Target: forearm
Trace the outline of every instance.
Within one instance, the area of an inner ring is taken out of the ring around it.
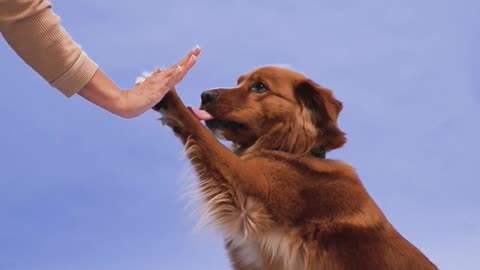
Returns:
[[[52,12],[50,2],[45,0],[0,0],[0,31],[10,45],[21,58],[54,87],[58,89],[64,94],[69,97],[79,92],[82,97],[115,114],[125,118],[130,118],[138,116],[148,110],[163,98],[166,92],[181,80],[196,62],[196,56],[200,55],[200,50],[197,46],[185,57],[165,72],[155,76],[142,85],[129,90],[123,91],[116,86],[81,49],[61,26],[59,17]]]
[[[125,118],[129,118],[128,111],[125,102],[128,91],[123,91],[111,80],[108,77],[102,70],[98,69],[93,76],[87,83],[77,94],[104,109],[114,114]]]
[[[22,59],[48,82],[67,96],[72,96],[85,86],[91,79],[98,67],[82,50],[72,39],[60,24],[60,19],[51,9],[51,5],[48,1],[38,0],[0,0],[0,31],[9,44]]]

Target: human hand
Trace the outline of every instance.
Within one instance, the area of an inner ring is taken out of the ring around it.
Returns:
[[[133,89],[121,92],[124,94],[123,101],[123,107],[125,118],[132,118],[141,115],[162,100],[166,93],[182,80],[196,62],[197,57],[200,53],[200,47],[195,47],[191,52],[177,63],[169,68],[160,72],[155,72],[141,83],[138,83]]]
[[[169,68],[161,72],[156,72],[141,84],[137,84],[134,88],[123,91],[100,70],[98,70],[90,81],[77,93],[81,96],[95,104],[115,114],[124,118],[133,118],[138,116],[149,110],[161,100],[167,92],[183,79],[196,62],[197,57],[200,53],[200,48],[195,47],[188,55]]]

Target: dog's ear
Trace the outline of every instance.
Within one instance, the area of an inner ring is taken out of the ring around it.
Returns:
[[[339,114],[343,107],[342,103],[335,98],[331,90],[325,88],[321,86],[309,79],[307,79],[298,83],[295,89],[295,93],[298,100],[305,108],[309,109],[312,113],[316,114],[315,116],[317,121],[331,121],[336,122]]]
[[[337,119],[343,107],[342,103],[335,98],[332,91],[321,86],[308,78],[297,83],[295,90],[295,95],[303,110],[307,112],[310,116],[311,120],[319,132],[320,138],[321,138],[320,147],[324,147],[326,151],[341,147],[346,141],[345,134],[337,127]]]

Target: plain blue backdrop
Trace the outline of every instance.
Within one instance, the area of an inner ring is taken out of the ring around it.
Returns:
[[[479,1],[452,1],[414,0],[390,1],[254,1],[250,0],[212,1],[112,1],[53,1],[54,9],[61,17],[65,28],[106,73],[123,88],[131,87],[137,75],[146,70],[171,65],[197,43],[204,49],[196,67],[177,88],[187,104],[198,105],[200,92],[211,87],[234,85],[238,75],[264,64],[287,64],[334,91],[345,107],[338,121],[350,140],[344,148],[329,155],[355,165],[369,192],[401,233],[418,247],[442,269],[476,269],[480,248],[479,185],[480,119],[480,36]],[[53,89],[19,59],[2,39],[0,51],[0,270],[87,270],[228,269],[228,263],[220,235],[210,231],[197,232],[192,229],[196,221],[185,208],[186,202],[180,199],[186,161],[182,159],[182,146],[168,129],[158,124],[156,112],[149,112],[134,120],[124,120],[105,112],[78,97],[67,99]]]

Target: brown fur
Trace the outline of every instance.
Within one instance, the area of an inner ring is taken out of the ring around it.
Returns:
[[[172,128],[185,145],[185,150],[199,177],[199,186],[208,217],[212,219],[225,236],[225,245],[234,270],[315,270],[319,269],[336,270],[366,269],[371,270],[393,270],[438,269],[420,251],[400,235],[388,221],[364,188],[354,169],[344,162],[313,157],[312,150],[320,149],[328,151],[341,147],[346,141],[345,134],[337,127],[337,119],[343,104],[335,99],[331,91],[320,86],[299,73],[287,69],[275,67],[264,67],[241,76],[236,87],[228,89],[217,89],[219,94],[215,101],[204,104],[203,108],[221,122],[221,132],[215,131],[234,143],[233,151],[218,142],[214,136],[184,105],[173,89],[156,108],[163,113],[165,122]],[[262,82],[267,88],[266,93],[251,92],[252,84]],[[237,123],[227,125],[226,121]]]

